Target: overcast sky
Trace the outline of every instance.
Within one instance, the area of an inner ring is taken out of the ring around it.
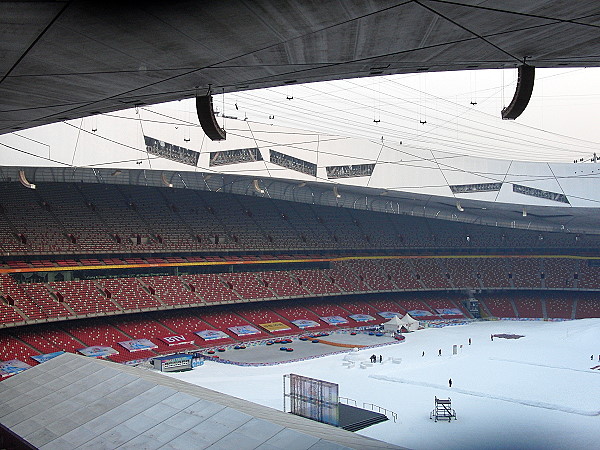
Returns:
[[[214,97],[215,108],[229,116],[303,129],[376,140],[402,141],[406,145],[419,146],[456,153],[490,158],[566,162],[581,158],[590,159],[595,151],[600,154],[600,129],[597,125],[597,112],[600,101],[599,69],[574,68],[568,69],[538,69],[531,102],[521,117],[514,121],[502,121],[500,110],[510,103],[514,93],[517,75],[517,69],[399,75],[327,82],[243,92]],[[178,102],[180,108],[191,108],[183,102]]]

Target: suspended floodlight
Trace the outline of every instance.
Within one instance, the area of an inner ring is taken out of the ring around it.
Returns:
[[[260,183],[258,179],[255,179],[253,182],[254,188],[258,193],[263,194],[265,193],[265,191],[262,187],[261,189]]]
[[[456,205],[458,211],[463,212],[464,210],[464,208],[462,207],[460,202],[457,202]]]
[[[25,187],[31,189],[36,189],[36,185],[32,183],[29,182],[26,177],[24,170],[19,170],[19,175],[18,175],[20,183]]]
[[[336,185],[335,187],[334,185],[333,190],[334,195],[337,199],[341,198],[341,194],[339,192]]]
[[[525,207],[523,207],[522,214],[523,217],[526,217],[527,215],[527,211]]]

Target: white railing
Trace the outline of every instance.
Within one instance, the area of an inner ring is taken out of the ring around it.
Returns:
[[[368,409],[382,413],[388,417],[391,417],[396,424],[397,420],[397,413],[387,409],[371,403],[363,403],[363,407],[364,409]]]
[[[348,405],[357,407],[357,402],[353,399],[348,398],[339,396],[338,398],[339,402]]]

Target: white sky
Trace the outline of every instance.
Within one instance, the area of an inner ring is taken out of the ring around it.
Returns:
[[[500,110],[511,101],[515,89],[517,69],[397,75],[327,82],[243,92],[214,97],[215,107],[228,115],[255,121],[333,134],[379,140],[403,141],[404,145],[488,158],[562,162],[571,162],[575,159],[590,159],[595,151],[600,154],[600,129],[597,125],[597,111],[600,104],[600,85],[597,81],[600,69],[595,68],[537,69],[535,85],[530,104],[521,117],[514,121],[501,121]]]
[[[179,379],[281,410],[283,406],[282,379],[284,374],[294,373],[340,384],[340,395],[362,402],[369,402],[399,413],[399,424],[389,421],[361,430],[360,434],[415,449],[596,449],[600,440],[600,370],[589,369],[599,364],[600,318],[561,322],[523,321],[478,322],[467,325],[421,330],[407,335],[404,343],[357,352],[365,362],[372,353],[382,354],[384,358],[402,358],[402,364],[394,364],[388,361],[368,369],[343,368],[344,355],[335,355],[307,361],[260,368],[242,367],[210,362],[189,372],[169,375]],[[435,398],[451,398],[459,420],[436,423],[428,418]],[[496,338],[490,342],[490,334],[511,333],[525,336],[516,340]],[[463,345],[457,356],[451,356],[452,344]],[[447,387],[449,377],[453,380],[452,388]],[[437,356],[438,349],[443,349],[443,356]]]

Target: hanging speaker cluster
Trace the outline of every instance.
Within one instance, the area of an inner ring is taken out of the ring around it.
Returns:
[[[18,174],[19,182],[25,187],[31,189],[36,189],[36,185],[32,183],[29,182],[26,177],[24,170],[19,170]]]
[[[206,135],[213,141],[226,140],[226,131],[218,125],[214,114],[212,96],[209,94],[202,96],[196,96],[196,106],[198,118],[201,126]]]
[[[533,91],[535,75],[535,67],[524,64],[518,67],[518,80],[514,96],[510,104],[501,111],[502,119],[505,120],[514,120],[522,114],[529,102]]]

